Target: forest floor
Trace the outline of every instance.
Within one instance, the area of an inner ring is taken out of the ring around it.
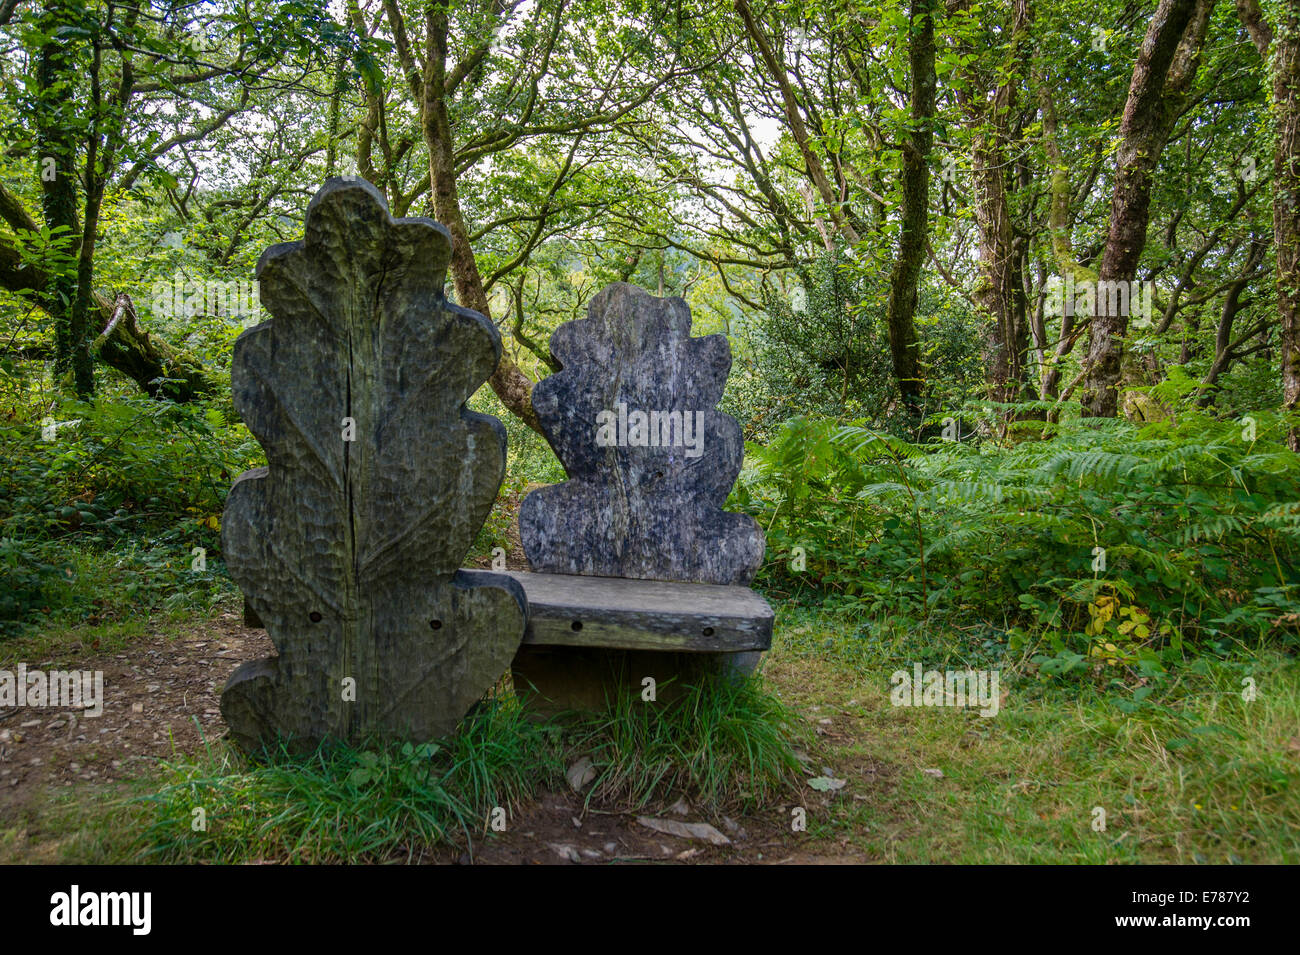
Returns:
[[[31,708],[0,711],[0,863],[77,861],[87,834],[94,835],[104,806],[147,793],[160,760],[194,753],[218,740],[224,730],[219,710],[219,690],[239,663],[275,652],[265,631],[245,628],[237,615],[228,613],[212,619],[151,627],[132,624],[96,631],[56,647],[39,642],[28,646],[43,658],[29,661],[30,668],[102,670],[106,697],[102,716],[74,718],[68,710]],[[580,794],[567,790],[543,793],[512,820],[508,832],[493,835],[476,847],[471,860],[477,864],[569,864],[573,862],[692,862],[827,863],[872,861],[847,838],[814,839],[790,831],[788,806],[753,816],[702,816],[682,800],[658,812],[629,812],[587,805]],[[732,842],[727,847],[661,834],[638,821],[655,817],[685,822],[713,820]],[[436,861],[469,863],[470,854],[452,849],[433,856]],[[874,768],[863,777],[870,787]]]
[[[892,707],[887,676],[844,656],[855,635],[835,617],[794,610],[779,615],[776,641],[762,668],[768,687],[807,722],[809,772],[846,781],[836,792],[792,791],[784,803],[741,815],[678,803],[635,812],[589,804],[573,791],[545,792],[511,819],[508,831],[479,841],[472,862],[483,863],[569,864],[629,861],[683,863],[1031,862],[1300,862],[1300,666],[1278,653],[1179,679],[1177,691],[1155,706],[1128,711],[1111,695],[1084,689],[1070,694],[1005,693],[999,716],[987,720],[972,710]],[[104,671],[104,715],[73,720],[67,710],[0,710],[0,862],[122,861],[119,807],[157,789],[161,761],[223,743],[217,694],[239,663],[273,652],[264,631],[246,629],[232,612],[207,618],[169,617],[84,626],[71,633],[6,642],[0,665]],[[679,838],[647,827],[641,818],[712,823],[730,846]],[[1260,699],[1244,704],[1236,687],[1247,670],[1260,679]],[[433,853],[433,861],[469,862],[467,852]],[[807,831],[792,832],[792,811],[806,810]]]

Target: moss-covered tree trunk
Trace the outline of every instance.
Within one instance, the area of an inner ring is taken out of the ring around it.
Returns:
[[[934,0],[912,0],[910,12],[909,59],[911,70],[911,128],[902,145],[902,176],[901,231],[897,257],[891,273],[887,312],[887,325],[894,371],[905,407],[913,411],[919,411],[924,385],[915,323],[920,273],[926,246],[929,218],[929,157],[932,145],[937,81],[935,58]]]
[[[1273,216],[1278,307],[1280,315],[1281,370],[1284,409],[1291,412],[1300,411],[1300,0],[1287,0],[1284,20],[1278,33],[1273,70],[1273,95],[1277,128],[1274,163],[1274,209]],[[1290,429],[1288,438],[1291,449],[1300,452],[1300,426]]]
[[[42,188],[42,215],[51,239],[42,265],[47,277],[41,303],[55,324],[55,372],[60,378],[72,371],[78,393],[87,395],[93,386],[84,313],[76,315],[78,276],[77,240],[79,236],[76,177],[77,136],[72,109],[74,97],[75,57],[69,40],[57,31],[72,24],[74,5],[57,0],[45,4],[36,21],[43,38],[38,55],[36,77],[37,174]]]
[[[1135,279],[1149,224],[1152,178],[1199,63],[1199,56],[1215,0],[1161,0],[1139,51],[1121,121],[1116,156],[1116,174],[1109,227],[1099,269],[1098,283],[1129,283]],[[1117,411],[1124,342],[1128,329],[1128,315],[1107,306],[1107,297],[1099,294],[1090,326],[1082,413],[1090,417],[1114,417]]]
[[[1024,394],[1029,347],[1025,297],[1012,219],[1013,187],[1009,170],[1011,116],[1016,109],[1017,91],[1028,73],[1027,27],[1029,19],[1028,0],[1015,0],[1012,12],[1010,48],[1004,70],[996,82],[972,63],[957,94],[971,130],[975,212],[980,235],[979,250],[981,278],[973,296],[987,316],[986,363],[989,390],[995,401],[1012,402],[1034,395]]]

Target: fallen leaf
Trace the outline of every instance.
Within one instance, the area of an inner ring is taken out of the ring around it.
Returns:
[[[731,845],[731,840],[711,825],[701,822],[689,823],[643,816],[637,819],[639,824],[655,831],[683,838],[703,840],[715,845]]]
[[[846,784],[846,780],[833,778],[828,776],[819,776],[809,780],[809,787],[820,792],[835,791],[843,788]]]
[[[575,862],[581,862],[581,857],[573,845],[563,844],[547,843],[548,847],[564,860]]]
[[[584,755],[567,769],[566,778],[571,788],[576,792],[580,792],[596,778],[597,771],[590,757]]]

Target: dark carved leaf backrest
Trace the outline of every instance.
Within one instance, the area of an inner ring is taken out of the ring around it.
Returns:
[[[535,386],[532,400],[544,432],[568,474],[570,481],[530,493],[521,510],[521,534],[530,565],[538,571],[719,583],[748,583],[762,558],[763,535],[751,518],[721,510],[743,462],[743,437],[737,421],[717,409],[732,361],[725,335],[692,338],[689,308],[680,298],[657,298],[630,285],[617,282],[596,295],[585,318],[559,326],[550,347],[563,369]],[[697,457],[684,446],[638,447],[597,445],[597,416],[606,411],[617,413],[621,404],[631,412],[703,412],[703,442]]]

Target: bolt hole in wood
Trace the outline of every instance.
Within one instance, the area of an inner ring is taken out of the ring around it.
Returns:
[[[313,612],[309,613],[309,619],[314,623],[319,623],[322,619],[322,615],[318,612]]]
[[[714,628],[710,627],[705,627],[702,632],[704,637],[710,637],[714,635]]]
[[[430,626],[432,630],[437,630],[441,629],[442,625],[442,620],[435,619],[430,622]]]
[[[583,625],[581,621],[574,620],[571,625],[571,629],[576,632],[583,630]]]

